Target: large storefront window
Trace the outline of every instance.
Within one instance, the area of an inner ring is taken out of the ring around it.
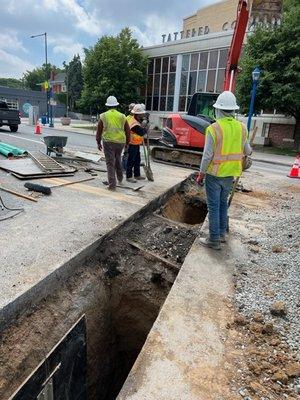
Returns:
[[[177,71],[180,78],[180,82],[176,90],[177,95],[179,95],[178,102],[178,111],[186,111],[192,96],[195,92],[220,93],[222,90],[228,53],[228,49],[214,49],[214,50],[183,54],[182,57],[181,70]],[[149,59],[148,70],[148,81],[146,93],[146,102],[147,110],[152,111],[173,111],[176,75],[177,60],[177,56],[166,56]]]
[[[147,110],[154,111],[173,111],[174,98],[175,84],[176,72],[177,56],[172,56],[170,57],[164,57],[160,58],[150,59],[148,65],[148,81],[146,93],[146,106]]]

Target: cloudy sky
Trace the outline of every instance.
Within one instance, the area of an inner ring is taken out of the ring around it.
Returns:
[[[0,77],[21,77],[24,72],[40,65],[44,60],[44,50],[43,37],[30,39],[30,35],[48,32],[48,61],[60,67],[63,61],[68,61],[77,53],[82,54],[82,49],[93,45],[103,34],[116,34],[125,26],[131,27],[135,36],[143,46],[161,43],[161,34],[180,30],[182,26],[182,18],[193,13],[200,7],[213,3],[219,0],[174,0],[145,0],[9,0],[0,0]]]

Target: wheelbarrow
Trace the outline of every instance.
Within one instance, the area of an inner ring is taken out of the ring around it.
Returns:
[[[68,137],[64,136],[45,136],[43,139],[45,144],[47,148],[47,152],[46,153],[49,157],[53,151],[57,156],[62,156],[63,152],[63,149],[66,145]]]

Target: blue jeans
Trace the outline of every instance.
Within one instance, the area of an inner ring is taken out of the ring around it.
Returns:
[[[228,208],[228,198],[232,187],[233,181],[233,177],[223,177],[225,178],[217,177],[206,173],[205,182],[205,186],[207,199],[207,203],[209,216],[209,230],[210,240],[215,241],[220,241],[220,235],[224,235],[226,231],[228,222],[228,218],[227,214]]]
[[[128,150],[128,156],[126,170],[126,178],[132,178],[132,171],[134,171],[134,177],[138,177],[141,175],[140,170],[141,157],[140,154],[140,146],[138,145],[134,145],[130,144]]]

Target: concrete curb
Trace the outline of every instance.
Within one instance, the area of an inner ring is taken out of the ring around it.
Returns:
[[[51,130],[55,129],[55,130],[64,132],[77,134],[81,134],[91,136],[95,136],[96,134],[96,127],[94,133],[93,135],[93,132],[77,131],[73,131],[65,129],[57,128],[54,126],[54,128],[51,128],[44,126],[43,125],[42,129]]]
[[[270,164],[282,166],[291,167],[291,164],[278,161],[269,160],[256,158],[252,158],[252,161],[265,163]]]

